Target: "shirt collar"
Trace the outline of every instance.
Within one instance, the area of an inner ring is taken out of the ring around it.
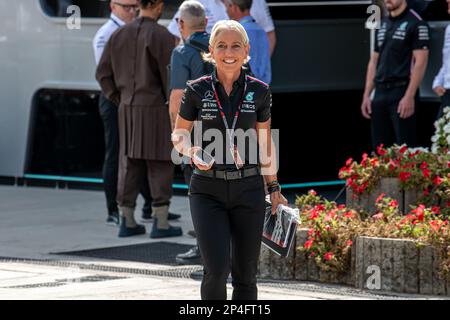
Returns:
[[[111,19],[116,22],[121,26],[125,25],[125,22],[115,15],[116,14],[111,13],[110,18]]]
[[[245,16],[239,20],[239,23],[244,24],[244,23],[255,22],[254,18],[252,16],[248,15],[249,16]]]
[[[245,80],[245,73],[243,69],[241,69],[241,72],[239,78],[234,82],[233,86],[237,84],[237,85],[242,86],[244,86]],[[217,84],[219,81],[217,77],[217,73],[216,68],[212,74],[212,79],[215,84]]]
[[[208,33],[205,31],[197,31],[193,33],[188,37],[187,41],[191,41],[190,40],[199,38],[200,39],[206,38],[208,37]]]

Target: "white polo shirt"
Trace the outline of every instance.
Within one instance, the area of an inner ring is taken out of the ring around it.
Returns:
[[[446,89],[450,89],[450,33],[450,25],[446,27],[444,39],[442,62],[442,66],[439,72],[436,76],[433,83],[433,89],[439,86],[441,86]]]
[[[117,29],[126,23],[112,13],[109,19],[97,32],[93,40],[93,45],[96,65],[98,65],[103,52],[105,46],[111,36]]]
[[[202,3],[205,8],[206,17],[208,18],[208,22],[206,31],[211,34],[212,28],[217,21],[224,20],[228,20],[229,18],[226,12],[225,6],[221,0],[197,0]],[[265,0],[253,0],[250,12],[251,16],[255,19],[256,23],[260,26],[267,32],[273,31],[275,29],[271,15],[267,4]],[[174,16],[167,29],[174,35],[180,38],[179,28],[175,19],[179,17],[179,9]]]

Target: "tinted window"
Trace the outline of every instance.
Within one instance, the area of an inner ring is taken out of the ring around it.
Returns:
[[[72,5],[76,5],[80,7],[82,17],[87,18],[99,18],[108,17],[110,14],[110,5],[108,0],[39,0],[43,11],[48,15],[54,17],[66,17],[73,13],[67,14],[67,8]],[[164,0],[165,5],[162,19],[171,19],[181,3],[182,3],[182,0]],[[120,0],[116,1],[120,3]]]

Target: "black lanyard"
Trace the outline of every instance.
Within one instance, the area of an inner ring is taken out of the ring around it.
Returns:
[[[110,20],[113,21],[113,22],[116,26],[120,28],[121,26],[116,20],[111,17]]]

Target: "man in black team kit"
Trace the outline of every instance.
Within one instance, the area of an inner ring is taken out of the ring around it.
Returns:
[[[417,91],[425,73],[428,60],[429,34],[429,27],[416,12],[408,7],[406,0],[383,0],[389,13],[388,17],[382,20],[380,29],[376,31],[375,49],[369,62],[361,110],[364,117],[372,121],[372,140],[374,148],[382,144],[386,146],[405,143],[409,146],[416,146],[416,121]],[[371,94],[375,88],[375,93],[371,101]]]

